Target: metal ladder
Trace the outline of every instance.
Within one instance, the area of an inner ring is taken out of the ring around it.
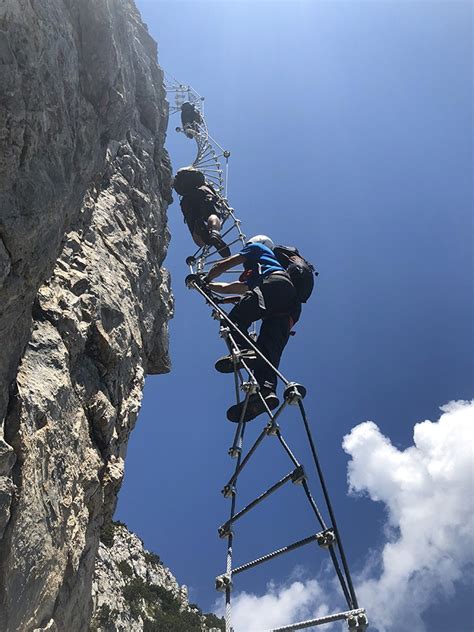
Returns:
[[[219,331],[232,357],[234,369],[234,389],[237,404],[243,401],[241,414],[228,455],[235,461],[233,473],[222,489],[223,496],[230,501],[230,516],[218,529],[219,537],[227,540],[226,571],[216,578],[216,589],[225,593],[225,632],[233,632],[231,616],[231,599],[234,577],[280,556],[308,545],[315,544],[322,550],[328,552],[340,584],[348,609],[341,612],[276,628],[272,632],[303,629],[339,621],[345,621],[350,632],[365,632],[369,623],[364,609],[359,607],[336,520],[319,460],[303,401],[307,390],[298,383],[290,381],[269,362],[255,344],[255,332],[244,337],[248,345],[260,359],[273,369],[284,386],[283,403],[273,412],[266,406],[251,367],[242,355],[236,343],[235,334],[239,331],[220,304],[218,299],[202,282],[208,267],[220,259],[212,259],[219,254],[212,247],[204,246],[186,259],[190,272],[186,278],[186,287],[196,290],[210,307],[212,316],[219,322]],[[293,542],[236,567],[232,566],[234,538],[233,525],[270,496],[290,483],[296,488],[301,488],[314,515],[318,528],[306,537]],[[289,459],[291,469],[273,485],[237,511],[237,484],[239,477],[262,443],[276,440]],[[199,147],[193,166],[200,169],[218,185],[221,194],[227,192],[228,160],[230,153],[225,151],[209,136],[203,114],[203,97],[188,86],[175,82],[167,89],[175,94],[175,106],[171,110],[177,112],[186,98],[198,107],[203,121],[193,137]],[[325,505],[326,521],[311,492],[305,468],[294,455],[283,436],[280,424],[281,417],[289,405],[298,407],[304,431],[308,441]],[[257,393],[264,403],[267,422],[255,441],[244,454],[244,438],[247,423],[244,419],[249,397]],[[228,246],[238,243],[245,244],[245,237],[241,229],[241,221],[237,219],[226,198],[222,197],[222,209],[231,226],[222,234],[222,238],[234,231],[234,239]],[[226,171],[214,167],[208,172],[200,166],[213,165],[224,156],[226,162]],[[209,149],[210,143],[216,143],[212,154]],[[229,270],[231,274],[239,271]]]

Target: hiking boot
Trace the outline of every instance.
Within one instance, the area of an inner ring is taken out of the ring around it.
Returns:
[[[218,372],[225,373],[232,373],[234,370],[234,365],[233,356],[229,354],[218,359],[215,364],[215,368]],[[241,359],[250,367],[255,362],[257,358],[256,354],[253,349],[245,349],[240,352],[240,356],[235,365],[238,369],[242,368],[242,362],[239,360]]]
[[[231,252],[230,249],[223,240],[219,233],[216,231],[210,231],[209,239],[208,241],[208,245],[214,246],[218,252],[221,257],[226,258],[231,256]]]
[[[266,411],[266,408],[259,393],[255,393],[250,396],[248,402],[243,421],[248,422]],[[230,407],[227,412],[227,416],[228,420],[235,423],[239,423],[244,406],[244,402]],[[266,404],[271,411],[278,407],[279,403],[279,399],[273,391],[266,391],[262,390],[261,393]]]

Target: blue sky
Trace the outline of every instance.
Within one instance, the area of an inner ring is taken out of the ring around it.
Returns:
[[[473,398],[472,314],[472,5],[468,2],[245,2],[168,2],[137,0],[137,4],[159,47],[159,61],[163,68],[205,96],[205,114],[211,133],[230,152],[230,199],[248,234],[267,233],[277,242],[295,244],[321,271],[317,287],[284,354],[282,371],[308,388],[306,403],[353,573],[363,573],[370,552],[384,549],[390,502],[373,502],[378,492],[367,483],[364,498],[348,496],[347,469],[350,458],[342,448],[342,438],[360,423],[371,419],[400,452],[413,445],[413,425],[426,419],[437,421],[444,403]],[[168,209],[172,239],[167,260],[176,299],[176,317],[170,324],[173,371],[167,376],[148,377],[141,415],[129,445],[125,478],[116,515],[136,531],[190,589],[191,600],[208,609],[215,603],[214,577],[224,571],[225,544],[216,537],[216,529],[227,517],[228,505],[219,492],[233,468],[227,453],[233,429],[225,419],[225,410],[232,402],[232,380],[213,371],[214,360],[224,352],[215,324],[197,294],[184,289],[185,257],[194,250],[177,203]],[[291,488],[276,495],[238,527],[235,544],[237,564],[313,532],[315,526],[299,491]],[[293,576],[304,582],[321,574],[322,555],[306,549],[240,576],[235,588],[262,596],[270,579],[282,586]],[[434,590],[422,618],[431,631],[467,632],[473,627],[469,589],[460,581],[447,599]],[[248,501],[290,469],[273,444],[268,444],[240,482],[239,497]],[[193,160],[194,144],[173,131],[179,120],[171,118],[167,145],[175,169]],[[281,427],[302,462],[311,464],[296,412],[291,412]],[[257,419],[249,433],[253,436],[261,429]]]

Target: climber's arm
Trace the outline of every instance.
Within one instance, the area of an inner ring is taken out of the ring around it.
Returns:
[[[249,289],[247,285],[239,281],[228,283],[219,282],[215,283],[210,283],[208,286],[212,291],[221,294],[236,294],[240,295],[245,293]]]
[[[207,280],[210,282],[228,270],[243,263],[245,261],[245,257],[239,254],[236,254],[224,259],[213,266],[210,270],[207,276]],[[229,283],[224,285],[230,285]]]

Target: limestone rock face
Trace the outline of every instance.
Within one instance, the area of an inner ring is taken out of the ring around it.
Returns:
[[[146,585],[152,585],[164,588],[179,604],[181,610],[189,609],[187,590],[186,586],[180,586],[169,569],[164,566],[157,557],[144,549],[142,541],[134,534],[129,532],[125,526],[114,526],[113,531],[113,540],[108,546],[101,542],[99,547],[92,589],[93,605],[93,614],[92,625],[104,629],[125,632],[138,632],[143,630],[143,614],[132,615],[133,606],[124,589],[138,579]],[[143,606],[143,611],[146,612],[146,603],[138,604]]]
[[[156,47],[131,0],[3,0],[0,5],[0,628],[1,632],[88,630],[91,612],[91,582],[101,526],[111,519],[123,474],[127,440],[137,418],[145,374],[169,371],[167,323],[173,307],[168,274],[162,265],[167,249],[166,207],[171,198],[169,158],[163,148],[168,115],[161,73],[156,60]]]
[[[133,632],[171,630],[175,632],[219,632],[225,629],[224,621],[211,614],[203,615],[200,609],[194,604],[189,604],[187,587],[179,585],[169,569],[164,566],[157,555],[144,549],[142,541],[121,523],[112,523],[103,538],[98,551],[92,590],[93,602],[93,615],[90,628],[92,632]]]

